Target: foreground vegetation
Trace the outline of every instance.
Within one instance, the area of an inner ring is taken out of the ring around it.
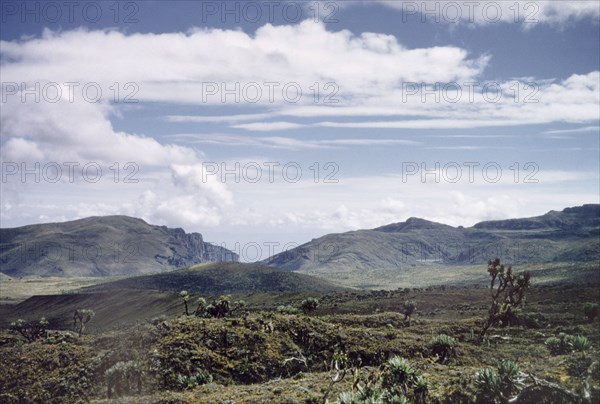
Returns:
[[[282,294],[271,300],[267,294],[259,297],[199,296],[184,291],[172,294],[180,312],[93,333],[82,325],[96,321],[88,308],[65,314],[75,320],[74,331],[56,329],[50,318],[14,320],[11,329],[0,330],[0,362],[4,364],[0,377],[0,403],[40,402],[247,403],[508,403],[599,402],[600,383],[597,285],[529,287],[526,296],[498,293],[498,281],[490,287],[436,288],[369,292],[347,291],[318,295]],[[500,275],[500,266],[493,266],[489,276]]]

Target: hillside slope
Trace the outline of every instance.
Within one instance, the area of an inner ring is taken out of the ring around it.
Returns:
[[[284,292],[290,292],[311,291],[325,293],[342,290],[342,288],[332,283],[311,276],[283,271],[258,264],[230,263],[208,263],[161,273],[133,277],[100,284],[85,288],[86,291],[101,291],[121,289],[128,289],[178,292],[182,290],[186,290],[191,293],[209,295],[249,293]]]
[[[361,230],[338,234],[329,234],[286,252],[273,256],[263,262],[267,265],[291,271],[356,271],[409,269],[438,266],[482,264],[497,256],[507,263],[530,264],[552,262],[600,262],[600,205],[585,205],[580,207],[568,208],[560,212],[553,211],[541,216],[530,218],[482,222],[468,228],[450,226],[416,218],[410,218],[405,222],[392,224],[370,230]]]
[[[198,233],[186,233],[182,228],[173,229],[162,226],[151,225],[140,219],[124,216],[104,216],[87,218],[68,222],[43,224],[0,229],[0,272],[14,277],[31,275],[52,276],[99,276],[130,275],[156,272],[211,261],[238,261],[237,254],[218,246],[204,242],[202,235]]]

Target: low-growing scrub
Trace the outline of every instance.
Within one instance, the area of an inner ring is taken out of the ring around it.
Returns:
[[[304,313],[308,313],[312,312],[318,308],[319,304],[319,300],[315,298],[311,297],[308,298],[304,300],[303,300],[301,304],[301,308]]]
[[[191,375],[178,375],[176,381],[177,379],[177,386],[182,390],[188,389],[192,389],[197,386],[200,385],[212,382],[212,376],[207,372],[203,370],[200,370]]]
[[[408,326],[410,326],[411,322],[412,316],[416,310],[417,309],[416,302],[412,300],[408,300],[403,303],[402,309],[402,313],[404,316],[404,321],[407,322]]]
[[[358,370],[354,370],[353,390],[340,393],[337,402],[346,404],[365,403],[425,403],[432,387],[431,384],[410,361],[402,357],[394,356],[386,362],[381,373],[371,374],[366,381],[360,379]]]
[[[300,313],[300,310],[297,308],[290,305],[279,305],[276,310],[278,313],[285,314],[296,314]]]
[[[433,356],[438,357],[438,361],[443,364],[453,357],[456,353],[456,341],[454,338],[444,334],[441,334],[433,338],[432,338],[428,344],[428,348]]]
[[[410,290],[319,295],[317,309],[305,316],[300,303],[310,295],[293,294],[271,301],[244,294],[250,305],[228,296],[201,298],[187,294],[188,316],[180,296],[174,294],[170,314],[161,316],[155,311],[139,322],[104,331],[89,327],[78,339],[79,322],[74,331],[51,329],[30,340],[17,330],[0,330],[0,362],[4,365],[0,377],[0,403],[53,403],[116,400],[120,402],[230,402],[243,403],[284,402],[397,403],[506,403],[508,399],[520,403],[597,403],[600,383],[600,372],[595,348],[600,339],[596,326],[581,315],[581,307],[596,291],[589,287],[576,294],[570,289],[557,286],[540,292],[534,289],[533,297],[526,308],[543,320],[543,328],[516,325],[492,330],[483,344],[478,342],[477,333],[489,302],[489,290]],[[409,328],[398,302],[419,301],[418,319]],[[474,308],[465,313],[466,303],[455,303],[464,296],[470,298],[468,306]],[[99,310],[94,324],[101,322],[104,312]],[[60,324],[51,313],[52,325]]]
[[[27,322],[23,319],[19,319],[11,323],[10,327],[12,330],[17,332],[25,338],[28,342],[32,342],[36,340],[41,338],[45,338],[47,334],[47,328],[49,323],[44,316],[38,321],[33,321]]]
[[[136,361],[130,360],[132,361],[121,361],[116,363],[105,371],[104,375],[106,380],[107,388],[107,397],[110,398],[114,396],[120,397],[126,394],[130,394],[134,392],[141,393],[142,387],[142,377],[140,364]]]
[[[554,337],[550,337],[546,339],[545,344],[550,352],[555,355],[562,355],[571,352],[582,352],[584,353],[588,351],[592,348],[592,344],[587,337],[579,335],[577,336],[572,336],[565,333],[561,333]]]

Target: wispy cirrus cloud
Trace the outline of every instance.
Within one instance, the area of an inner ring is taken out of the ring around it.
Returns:
[[[318,140],[310,139],[298,139],[287,137],[276,136],[268,137],[252,137],[223,134],[174,134],[166,136],[167,138],[178,142],[190,144],[210,144],[234,147],[244,146],[249,147],[281,149],[296,150],[327,149],[350,147],[369,146],[390,146],[394,145],[415,146],[421,145],[423,143],[414,140],[379,138],[347,138],[325,139]]]
[[[275,113],[256,113],[254,114],[247,114],[225,115],[213,116],[207,115],[203,116],[195,115],[171,115],[164,117],[168,122],[179,123],[233,123],[243,121],[254,121],[267,119],[278,115]]]
[[[596,133],[600,132],[600,126],[588,126],[584,127],[570,129],[552,130],[542,132],[542,134],[560,134],[581,133],[586,133],[590,132],[592,133]]]

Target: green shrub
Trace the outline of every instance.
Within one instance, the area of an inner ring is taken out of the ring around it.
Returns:
[[[85,325],[95,316],[95,312],[90,309],[85,309],[75,308],[73,316],[74,326],[75,331],[77,331],[79,336],[81,336],[85,328]]]
[[[395,390],[400,388],[404,394],[415,381],[418,374],[418,372],[407,359],[395,356],[388,360],[382,379],[382,387],[387,390]]]
[[[426,398],[431,390],[431,384],[423,375],[418,375],[414,383],[413,390],[413,394],[416,402],[426,402]]]
[[[188,306],[188,302],[190,297],[188,292],[186,290],[182,290],[179,294],[180,298],[181,297],[184,304],[184,313],[186,316],[189,315]]]
[[[441,363],[446,363],[451,357],[455,355],[456,351],[456,341],[454,338],[444,334],[441,334],[429,340],[428,347],[432,355],[436,355],[440,358],[437,360]]]
[[[135,387],[138,393],[141,393],[142,386],[141,371],[139,363],[136,361],[121,361],[116,363],[111,367],[105,371],[104,375],[107,383],[107,397],[120,396],[131,393]]]
[[[403,396],[409,393],[416,386],[419,379],[420,373],[407,359],[395,356],[388,360],[382,377],[381,387],[386,391],[388,396]]]
[[[517,381],[520,369],[518,365],[514,362],[510,360],[502,360],[498,366],[498,374],[502,388],[506,393],[506,394],[510,394],[517,391]]]
[[[304,313],[308,313],[313,311],[317,309],[319,305],[319,300],[315,298],[311,297],[307,298],[308,299],[303,300],[301,304],[301,308]]]
[[[12,330],[17,332],[27,339],[28,342],[32,342],[38,339],[47,337],[47,327],[49,323],[44,316],[42,317],[39,322],[31,321],[33,322],[27,322],[23,319],[19,319],[11,323],[10,327]]]
[[[228,315],[231,309],[230,296],[226,295],[221,295],[218,299],[214,301],[206,307],[206,314],[211,317],[215,317],[219,318],[224,317]]]
[[[499,363],[497,370],[490,367],[484,368],[477,372],[475,376],[475,384],[477,391],[478,402],[493,403],[503,403],[513,394],[517,392],[517,387],[519,371],[518,365],[509,360],[504,360]]]
[[[356,392],[342,392],[338,397],[337,403],[340,404],[360,404],[364,403],[364,401],[361,397],[360,393]]]
[[[239,300],[233,302],[230,312],[231,314],[236,313],[243,312],[247,305],[247,303],[243,300]]]
[[[592,347],[592,345],[591,341],[589,341],[587,337],[579,335],[579,336],[572,337],[569,342],[573,350],[577,352],[585,352],[589,351]]]
[[[188,376],[180,374],[177,377],[177,384],[180,389],[184,390],[188,389],[192,389],[197,386],[204,384],[211,383],[213,379],[211,375],[207,372],[203,370],[200,370],[195,373]]]
[[[571,336],[561,332],[557,337],[549,337],[545,342],[545,344],[551,353],[555,355],[559,355],[566,354],[573,351],[580,352],[588,352],[592,347],[591,342],[584,336]]]
[[[197,307],[194,313],[197,316],[204,316],[206,313],[206,308],[207,304],[206,299],[205,299],[202,297],[198,297],[197,302]]]
[[[563,353],[564,353],[565,348],[563,346],[563,342],[564,341],[559,338],[553,336],[546,339],[545,344],[549,351],[553,354],[557,355]]]
[[[530,285],[530,273],[526,271],[518,275],[514,274],[511,266],[505,268],[497,257],[494,261],[488,261],[488,272],[491,278],[490,287],[492,302],[488,313],[488,317],[485,321],[479,336],[479,342],[483,340],[489,328],[494,325],[509,326],[518,322],[517,312],[524,301],[526,293]]]
[[[290,305],[279,305],[276,310],[278,313],[285,314],[297,314],[301,311],[299,309]]]
[[[402,314],[404,314],[404,321],[408,321],[408,325],[410,326],[413,313],[416,311],[417,305],[416,307],[416,302],[412,300],[408,300],[403,303],[402,310]]]
[[[496,370],[490,367],[486,367],[478,371],[475,376],[475,385],[477,389],[477,396],[480,402],[484,402],[487,401],[491,403],[499,402],[497,398],[501,396],[501,382]]]
[[[368,381],[365,386],[361,386],[355,372],[354,388],[358,391],[341,393],[338,397],[337,403],[372,403],[377,404],[381,403],[402,404],[417,403],[415,404],[425,403],[428,395],[431,389],[431,385],[411,363],[405,358],[394,356],[386,362],[383,372],[380,377],[369,376]]]

